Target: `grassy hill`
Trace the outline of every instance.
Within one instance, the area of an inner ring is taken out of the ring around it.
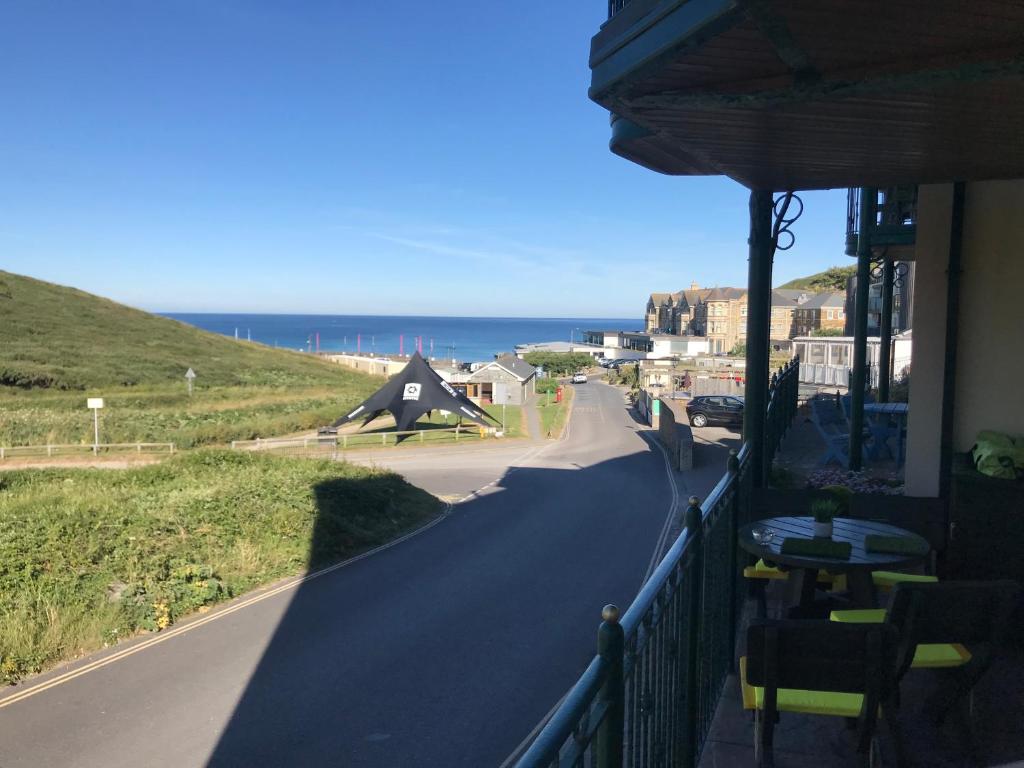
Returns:
[[[92,442],[91,417],[85,406],[86,395],[104,396],[107,405],[101,413],[101,442],[172,442],[182,448],[291,433],[329,423],[380,386],[381,380],[311,356],[219,336],[76,290],[0,271],[0,434],[0,445]],[[188,397],[183,373],[191,366],[197,374],[194,396]]]
[[[258,344],[241,342],[129,307],[74,289],[0,271],[0,386],[78,390],[101,387],[175,383],[182,384],[185,371],[191,366],[199,377],[197,383],[204,386],[261,385],[275,386],[344,384],[363,377],[302,353],[272,349]]]
[[[792,280],[778,287],[784,289],[809,290],[814,292],[833,291],[845,291],[847,279],[856,273],[856,266],[840,267],[834,266],[822,272]]]

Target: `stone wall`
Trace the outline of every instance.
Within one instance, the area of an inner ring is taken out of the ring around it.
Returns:
[[[693,466],[693,435],[687,419],[683,402],[669,399],[661,399],[659,423],[658,427],[659,437],[669,454],[670,461],[675,468],[681,471],[691,470]]]

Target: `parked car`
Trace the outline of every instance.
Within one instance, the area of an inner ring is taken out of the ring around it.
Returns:
[[[729,396],[698,396],[690,401],[686,407],[687,415],[692,426],[700,428],[710,424],[732,425],[737,424],[742,425],[743,421],[744,403],[741,397]]]
[[[583,383],[587,383],[587,378],[586,374],[582,373],[575,373],[572,377],[572,383],[576,384]]]

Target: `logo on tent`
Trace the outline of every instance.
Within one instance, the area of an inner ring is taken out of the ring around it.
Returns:
[[[419,400],[421,392],[421,384],[417,383],[410,383],[405,385],[403,395],[403,400]]]

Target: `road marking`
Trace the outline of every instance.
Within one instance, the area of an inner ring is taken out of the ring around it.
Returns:
[[[433,527],[449,517],[453,507],[453,503],[445,503],[442,513],[431,521],[399,538],[344,561],[287,581],[269,590],[250,597],[182,625],[162,631],[148,639],[117,652],[16,692],[0,700],[1,709],[95,671],[154,646],[172,639],[236,612],[350,565],[395,546]]]
[[[671,491],[671,501],[665,523],[655,547],[650,563],[643,579],[643,584],[648,580],[660,561],[662,552],[669,534],[678,509],[679,495],[678,488],[670,461],[669,455],[658,439],[650,437],[646,432],[638,432],[648,442],[656,445],[662,454],[666,473]]]

